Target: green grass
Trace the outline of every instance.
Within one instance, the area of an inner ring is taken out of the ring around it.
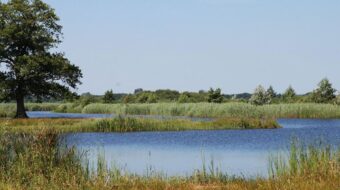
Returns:
[[[220,104],[206,103],[186,103],[182,104],[178,103],[166,103],[144,104],[91,104],[84,106],[72,103],[65,103],[61,104],[57,103],[44,103],[40,104],[36,103],[26,103],[26,109],[30,111],[53,111],[67,113],[90,113],[109,114],[113,113],[121,115],[155,115],[178,116],[203,117],[211,117],[216,118],[220,117],[237,118],[299,118],[317,118],[321,119],[340,118],[340,105],[307,103],[283,104],[274,104],[261,106],[257,106],[246,103],[224,103]],[[0,117],[10,117],[15,115],[15,104],[0,104]]]
[[[108,170],[104,159],[99,159],[98,164],[99,166],[96,171],[91,170],[81,164],[82,157],[76,154],[76,148],[58,147],[59,137],[59,133],[53,130],[44,130],[37,133],[7,132],[3,130],[0,134],[0,189],[110,189],[224,189],[242,190],[253,189],[265,190],[288,189],[311,190],[339,189],[340,185],[340,152],[328,147],[319,147],[311,146],[307,149],[302,149],[293,144],[287,162],[283,162],[278,158],[271,161],[270,166],[275,166],[270,173],[271,177],[265,178],[260,177],[252,179],[234,176],[232,177],[223,172],[215,169],[213,162],[207,165],[203,165],[201,170],[194,173],[188,177],[168,177],[161,174],[153,173],[147,176],[142,176],[125,173],[116,168]],[[286,164],[276,164],[278,163],[288,163]]]
[[[27,111],[52,111],[57,109],[57,107],[61,104],[57,103],[26,103],[25,106]],[[14,117],[16,110],[16,104],[14,103],[0,103],[0,117]]]
[[[49,129],[53,129],[60,132],[128,132],[151,131],[172,131],[195,130],[211,130],[234,129],[265,129],[280,128],[279,124],[274,119],[263,119],[241,118],[221,118],[210,121],[197,121],[172,119],[168,120],[163,120],[143,118],[116,117],[118,118],[100,119],[14,119],[0,119],[0,130],[14,131],[15,132],[24,131],[28,132]]]
[[[307,103],[291,104],[276,104],[260,106],[257,106],[245,103],[225,103],[221,104],[201,103],[187,103],[183,104],[175,103],[157,103],[155,104],[91,104],[86,106],[82,109],[82,113],[108,113],[138,115],[164,115],[181,116],[204,117],[239,117],[262,118],[340,118],[340,105]]]

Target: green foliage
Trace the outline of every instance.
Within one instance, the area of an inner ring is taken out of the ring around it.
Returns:
[[[103,102],[106,103],[113,103],[115,99],[114,95],[112,90],[107,90],[109,91],[106,91],[103,98]]]
[[[259,85],[255,90],[250,99],[251,100],[249,100],[251,104],[256,105],[263,105],[267,103],[268,101],[268,96],[266,92],[266,91],[263,86]]]
[[[340,105],[340,95],[337,95],[336,98],[335,103],[338,105]]]
[[[317,89],[313,91],[312,96],[312,100],[317,103],[328,103],[334,100],[336,97],[335,95],[336,89],[333,88],[332,85],[326,77],[325,79],[321,80],[319,84]]]
[[[155,94],[152,93],[148,95],[147,103],[157,103],[158,101],[158,96]]]
[[[58,24],[59,19],[52,8],[40,0],[11,0],[6,3],[0,3],[0,85],[2,97],[18,101],[17,117],[25,117],[24,102],[24,97],[29,96],[34,96],[38,98],[45,97],[63,97],[65,93],[69,93],[71,88],[75,88],[79,84],[82,74],[79,68],[71,63],[68,59],[64,57],[64,54],[55,52],[55,49],[61,41],[62,31],[61,33],[62,26]]]
[[[178,99],[178,103],[188,103],[190,100],[190,98],[188,94],[182,93]]]
[[[135,97],[134,96],[129,94],[129,95],[124,96],[123,101],[124,104],[133,103],[134,103],[135,99]]]
[[[172,102],[177,101],[180,95],[180,93],[179,92],[175,90],[171,90],[167,89],[164,90],[160,89],[162,90],[157,90],[153,93],[160,101],[164,102],[168,101]]]
[[[284,101],[288,102],[292,102],[296,96],[296,92],[295,91],[292,87],[293,86],[289,86],[285,92],[284,91],[283,97]]]
[[[224,98],[223,97],[221,93],[221,89],[219,88],[218,87],[215,91],[213,88],[209,88],[211,89],[208,92],[208,102],[213,103],[222,103]]]
[[[142,88],[138,88],[134,90],[134,94],[137,94],[144,91]]]
[[[139,93],[136,99],[136,102],[141,103],[147,103],[149,97],[149,93],[145,92],[140,92],[142,93]]]
[[[271,86],[267,89],[266,93],[267,101],[267,103],[272,103],[273,99],[277,97],[277,94],[274,90],[272,86]]]

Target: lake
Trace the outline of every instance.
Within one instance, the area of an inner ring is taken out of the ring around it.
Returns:
[[[283,128],[277,129],[237,130],[201,131],[161,132],[110,133],[75,133],[65,135],[65,140],[68,146],[76,146],[80,152],[86,152],[87,158],[91,167],[96,168],[98,155],[104,156],[108,165],[116,167],[130,173],[145,175],[151,171],[160,172],[170,176],[174,176],[178,175],[185,176],[192,174],[196,169],[202,169],[203,161],[208,166],[212,159],[215,165],[220,170],[231,175],[241,175],[250,177],[258,175],[263,176],[267,176],[268,172],[268,160],[271,155],[286,154],[292,139],[297,138],[302,142],[306,144],[315,143],[321,140],[325,143],[335,146],[340,146],[340,120],[296,119],[279,119],[278,121]],[[104,115],[98,114],[89,114],[85,117],[104,117]],[[66,114],[63,116],[67,117],[70,115]],[[83,115],[75,115],[79,117]]]

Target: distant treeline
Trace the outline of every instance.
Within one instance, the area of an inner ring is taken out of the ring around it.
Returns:
[[[297,94],[292,86],[288,87],[285,92],[277,93],[272,86],[267,89],[260,85],[255,89],[253,93],[227,94],[222,94],[220,87],[216,89],[211,88],[208,90],[201,90],[197,92],[180,92],[175,90],[165,89],[160,89],[155,91],[145,90],[141,88],[136,89],[134,92],[129,94],[125,93],[115,93],[111,90],[106,91],[104,95],[94,95],[90,93],[84,93],[80,95],[72,94],[65,96],[64,99],[54,99],[48,98],[42,99],[31,97],[26,98],[26,102],[72,102],[80,104],[83,106],[93,103],[164,103],[168,102],[187,103],[209,102],[213,103],[234,102],[248,102],[257,105],[269,104],[286,103],[331,103],[340,104],[340,96],[336,94],[337,90],[333,88],[328,79],[321,80],[316,89],[308,93],[300,95]]]
[[[337,90],[333,88],[328,79],[321,80],[316,89],[308,93],[300,95],[296,94],[294,89],[291,85],[283,93],[277,93],[272,86],[267,89],[260,85],[256,88],[252,94],[248,93],[234,94],[222,94],[221,89],[220,88],[214,89],[212,88],[208,90],[201,90],[198,92],[181,92],[174,90],[166,89],[162,89],[154,91],[146,90],[139,88],[134,91],[134,93],[128,94],[115,94],[112,90],[108,90],[104,95],[100,96],[91,95],[90,93],[83,94],[76,99],[84,104],[93,103],[156,103],[169,102],[188,103],[209,102],[213,103],[234,102],[248,102],[257,105],[269,104],[284,103],[340,103],[340,97],[336,95]]]

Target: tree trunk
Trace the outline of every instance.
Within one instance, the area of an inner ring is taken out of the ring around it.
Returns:
[[[21,95],[19,95],[19,97],[18,95],[16,99],[17,103],[17,110],[15,118],[28,118],[28,116],[27,116],[24,104],[24,97]]]

